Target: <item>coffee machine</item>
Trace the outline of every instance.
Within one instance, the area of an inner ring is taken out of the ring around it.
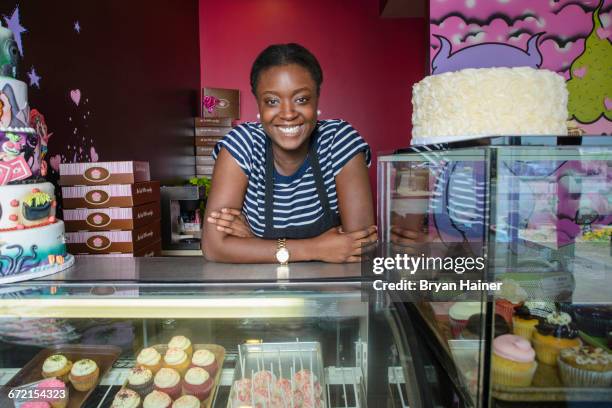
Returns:
[[[187,255],[201,256],[201,237],[202,219],[204,212],[206,195],[204,186],[184,185],[186,186],[161,186],[162,221],[162,255]]]

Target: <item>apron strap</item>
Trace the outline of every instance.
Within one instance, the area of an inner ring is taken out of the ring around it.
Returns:
[[[306,158],[312,169],[315,186],[323,211],[322,219],[323,223],[323,228],[325,231],[330,228],[339,225],[339,216],[331,209],[319,161],[318,161],[315,136],[314,133],[310,141],[308,154]],[[265,216],[264,220],[265,224],[264,233],[265,237],[280,236],[283,230],[276,230],[273,225],[274,185],[274,161],[270,137],[266,137],[265,164],[265,205],[264,212]],[[305,230],[309,230],[309,227],[300,227]],[[314,232],[313,235],[319,235]]]

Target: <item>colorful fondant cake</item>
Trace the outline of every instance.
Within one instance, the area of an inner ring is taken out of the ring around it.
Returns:
[[[10,30],[0,26],[0,284],[47,275],[66,268],[74,262],[73,257],[66,253],[63,221],[55,218],[56,202],[54,186],[43,178],[46,174],[47,166],[44,160],[49,136],[43,115],[34,110],[30,111],[28,104],[26,84],[14,78],[17,71],[18,55],[17,48]]]
[[[429,76],[414,85],[412,98],[413,108],[412,122],[413,126],[412,136],[418,140],[439,137],[449,137],[456,138],[504,135],[567,135],[568,93],[564,78],[551,71],[526,67],[496,68],[468,69]]]

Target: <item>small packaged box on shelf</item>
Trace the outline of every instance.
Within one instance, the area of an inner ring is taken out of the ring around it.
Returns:
[[[160,185],[158,181],[149,181],[132,184],[124,184],[89,186],[74,186],[62,187],[62,200],[64,208],[68,209],[87,208],[133,207],[160,200]]]
[[[161,240],[160,222],[157,221],[152,223],[131,231],[94,231],[66,232],[66,238],[68,251],[74,255],[87,254],[133,253],[135,256],[149,246]]]
[[[132,161],[121,161],[117,162],[99,162],[77,163],[64,163],[60,164],[60,175],[59,184],[63,186],[90,185],[113,184],[131,184],[141,182],[150,181],[150,171],[148,162]]]
[[[195,133],[196,137],[200,137],[213,136],[220,137],[224,136],[232,130],[232,127],[195,127]]]
[[[232,123],[233,121],[231,117],[198,117],[194,118],[195,128],[202,127],[232,127]]]
[[[201,166],[214,166],[215,162],[214,158],[211,156],[196,156],[196,165]]]
[[[84,208],[74,209],[64,209],[63,216],[65,227],[67,232],[86,231],[109,230],[131,230],[141,227],[161,218],[159,201],[141,205],[142,206],[123,208],[104,208],[88,209]]]
[[[214,147],[218,141],[222,139],[223,136],[196,136],[195,139],[195,145],[198,146],[205,146]]]
[[[202,89],[201,100],[201,116],[206,118],[215,117],[224,117],[234,119],[240,119],[240,91],[237,89],[230,89],[206,87]]]
[[[212,146],[197,146],[196,144],[196,156],[212,156],[214,145]]]

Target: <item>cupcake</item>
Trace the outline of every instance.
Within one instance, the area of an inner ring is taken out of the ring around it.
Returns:
[[[187,337],[183,336],[175,336],[174,335],[168,344],[168,348],[177,348],[181,349],[190,357],[192,356],[193,352],[192,344],[191,342]]]
[[[162,366],[162,358],[160,354],[156,349],[150,347],[144,349],[138,354],[136,363],[138,367],[139,366],[149,369],[155,375],[159,370]]]
[[[465,327],[461,332],[459,338],[463,339],[478,340],[482,338],[481,332],[484,316],[483,314],[475,314],[470,317]],[[495,327],[494,336],[500,336],[498,335],[508,334],[510,330],[508,325],[501,315],[495,314]]]
[[[68,376],[72,367],[72,362],[67,359],[64,355],[59,354],[55,354],[50,356],[46,358],[43,364],[42,371],[42,377],[48,378],[55,377],[62,381],[67,382],[68,380]]]
[[[528,341],[522,337],[510,334],[506,334],[498,337],[493,340],[493,354],[492,363],[493,383],[502,386],[525,387],[529,386],[533,379],[537,366],[535,359],[535,352]]]
[[[512,324],[512,317],[514,313],[514,308],[522,305],[528,296],[527,292],[515,281],[511,279],[504,279],[502,282],[502,286],[497,294],[498,298],[495,302],[495,313],[500,315],[505,319],[508,324]]]
[[[65,383],[58,379],[54,378],[50,378],[45,380],[38,383],[36,387],[38,391],[45,391],[43,392],[51,397],[45,399],[45,401],[49,402],[52,408],[65,408],[67,405],[69,399],[68,388]]]
[[[559,313],[555,312],[550,314],[547,318],[536,325],[533,334],[532,340],[536,353],[538,361],[551,365],[556,365],[558,356],[560,351],[565,348],[575,347],[580,345],[579,334],[572,323],[569,314],[562,312]]]
[[[569,387],[612,387],[612,354],[600,348],[596,348],[588,346],[564,349],[559,352],[558,364],[560,374],[563,384]]]
[[[190,362],[188,355],[181,349],[177,348],[169,348],[166,352],[164,356],[164,361],[163,366],[167,368],[171,368],[178,371],[182,377],[185,373],[188,368],[189,368]]]
[[[215,355],[210,351],[205,349],[200,349],[195,352],[192,358],[191,363],[191,367],[199,367],[205,369],[209,373],[211,377],[214,377],[218,369],[218,366]]]
[[[523,305],[516,308],[515,313],[512,320],[513,324],[513,333],[522,337],[528,340],[531,340],[533,332],[535,331],[535,327],[539,322],[539,318],[531,314],[530,310],[527,306]]]
[[[172,399],[178,398],[181,394],[182,389],[181,384],[181,377],[179,373],[175,370],[171,368],[162,368],[157,373],[154,378],[154,386],[155,390],[161,391],[167,394]]]
[[[202,401],[209,397],[214,383],[213,380],[207,371],[199,367],[193,367],[187,371],[182,382],[182,387],[184,394],[191,395]]]
[[[153,390],[153,376],[152,371],[146,368],[142,367],[134,367],[130,372],[127,379],[127,387],[132,390],[138,393],[143,398]]]
[[[529,309],[529,310],[532,315],[536,317],[544,319],[552,313],[556,312],[557,310],[554,302],[544,301],[528,301],[523,304]]]
[[[453,338],[458,338],[461,332],[466,325],[470,316],[481,313],[481,302],[456,302],[449,310],[449,318],[451,327],[451,331]]]
[[[136,408],[140,407],[141,402],[141,398],[139,394],[133,390],[124,388],[119,391],[115,396],[111,406],[111,408]]]
[[[74,363],[70,372],[69,377],[70,381],[76,390],[81,391],[87,391],[96,385],[100,373],[96,362],[90,359],[81,359]]]
[[[200,401],[195,397],[191,395],[184,395],[176,400],[172,405],[172,408],[200,408]]]
[[[145,398],[143,402],[143,408],[170,408],[172,403],[171,397],[167,394],[157,390],[155,390],[148,394]]]

